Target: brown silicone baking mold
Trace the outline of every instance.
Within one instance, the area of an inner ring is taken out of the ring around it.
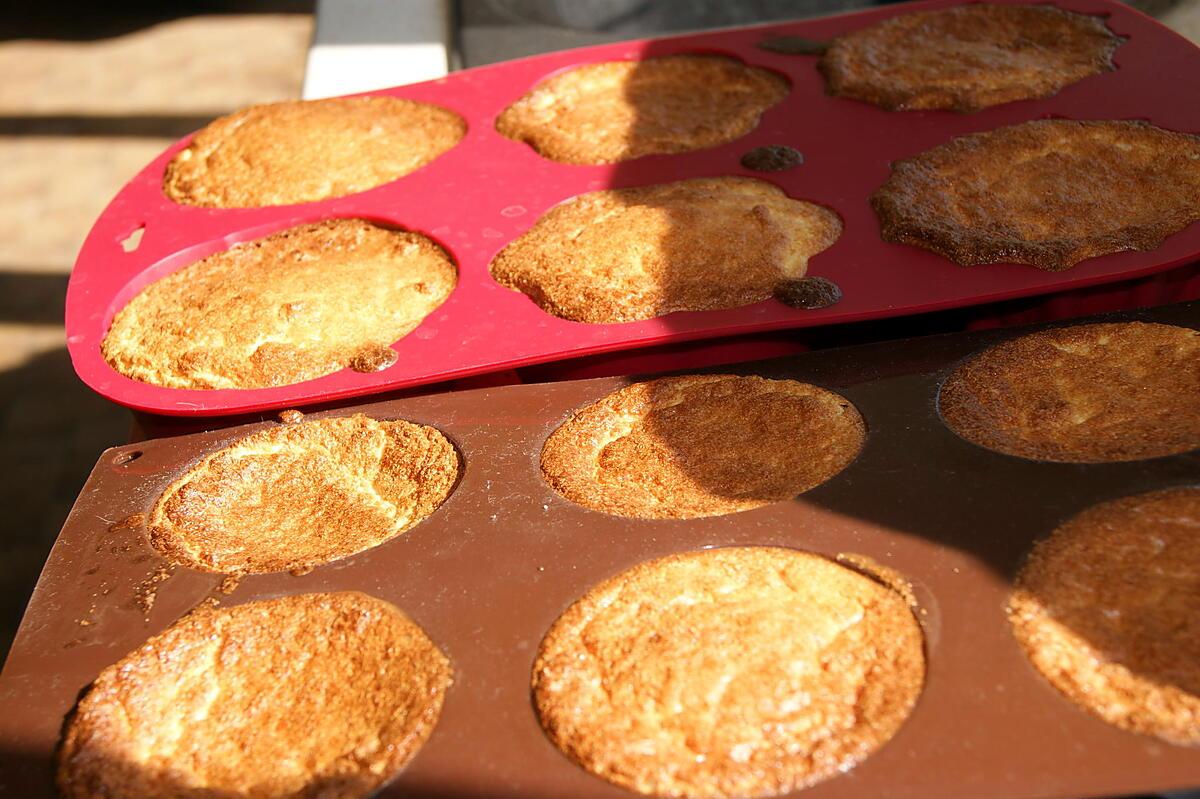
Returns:
[[[1200,451],[1142,462],[1090,465],[1033,462],[990,452],[959,439],[939,421],[936,409],[937,386],[959,360],[990,344],[1031,328],[940,336],[818,352],[719,370],[809,381],[839,391],[857,406],[868,424],[868,442],[858,459],[832,480],[792,500],[733,515],[684,521],[649,521],[608,516],[571,505],[541,479],[537,461],[543,440],[571,411],[630,381],[622,378],[496,388],[367,404],[317,414],[358,412],[436,425],[464,454],[465,472],[455,492],[429,520],[382,546],[295,577],[285,573],[244,577],[230,595],[221,592],[222,576],[179,569],[170,574],[136,522],[173,478],[209,451],[272,422],[153,441],[108,450],[97,464],[48,559],[0,679],[0,795],[53,797],[53,754],[65,715],[96,674],[209,596],[229,604],[299,592],[356,589],[395,603],[414,618],[452,659],[456,675],[440,722],[426,746],[380,796],[491,797],[618,797],[631,795],[574,766],[542,735],[529,694],[530,668],[541,637],[559,614],[591,585],[638,562],[677,551],[734,544],[782,545],[829,555],[857,552],[900,572],[915,586],[928,656],[927,684],[910,719],[890,742],[851,771],[799,792],[807,797],[1068,797],[1114,795],[1200,786],[1200,752],[1122,731],[1087,714],[1061,696],[1033,670],[1013,639],[1004,612],[1010,579],[1033,542],[1085,507],[1115,497],[1200,482]],[[1102,317],[1151,320],[1200,328],[1200,302]]]

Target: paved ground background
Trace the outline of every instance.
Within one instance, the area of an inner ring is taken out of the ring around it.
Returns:
[[[102,449],[127,440],[129,414],[92,395],[75,378],[63,347],[62,308],[68,275],[76,253],[94,218],[122,184],[170,141],[239,106],[299,96],[312,24],[312,0],[204,1],[175,4],[129,1],[87,4],[43,2],[7,10],[0,21],[0,225],[0,504],[6,519],[0,530],[0,657],[5,651],[46,555],[86,475]],[[1141,0],[1136,4],[1200,42],[1200,0]],[[492,21],[507,2],[474,15]],[[188,16],[176,16],[175,7],[187,7]]]
[[[127,440],[129,414],[92,394],[75,378],[65,350],[62,311],[69,272],[78,249],[95,217],[126,180],[173,140],[242,105],[299,97],[312,22],[310,2],[242,2],[234,15],[221,3],[121,3],[39,5],[5,12],[0,33],[0,211],[0,493],[5,520],[0,529],[0,655],[5,652],[44,559],[93,463],[103,449]],[[186,6],[195,15],[173,19],[161,6]]]

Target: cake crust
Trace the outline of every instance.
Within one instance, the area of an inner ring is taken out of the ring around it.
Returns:
[[[812,203],[792,199],[774,184],[751,178],[721,177],[695,179],[636,188],[597,191],[577,196],[549,210],[531,228],[503,249],[492,261],[489,271],[499,283],[528,295],[540,308],[563,319],[594,324],[639,321],[679,311],[717,310],[743,306],[769,299],[780,281],[804,277],[809,259],[834,244],[843,229],[837,213]]]
[[[460,459],[453,445],[436,429],[399,420],[379,421],[357,414],[351,417],[331,417],[267,429],[242,439],[204,458],[166,489],[150,513],[149,530],[152,545],[173,562],[193,569],[234,574],[308,569],[379,545],[412,528],[433,513],[450,494],[460,474]]]
[[[1200,330],[1154,323],[1128,322],[1079,325],[1044,330],[1001,343],[969,359],[955,370],[940,389],[938,404],[943,421],[959,436],[982,447],[1017,457],[1060,462],[1091,463],[1139,460],[1187,452],[1200,446]]]
[[[117,372],[139,381],[165,387],[192,389],[244,389],[289,385],[327,375],[349,366],[365,353],[376,354],[409,333],[448,298],[458,281],[455,264],[441,247],[422,234],[385,228],[360,219],[340,219],[298,226],[215,253],[142,289],[114,318],[101,345],[103,357]]]
[[[812,554],[782,548],[736,547],[677,554],[635,566],[590,590],[555,622],[541,644],[532,679],[536,709],[547,735],[568,757],[595,775],[645,795],[704,798],[768,796],[795,790],[851,768],[892,737],[909,714],[921,690],[925,669],[922,632],[903,597],[864,575]]]
[[[526,143],[546,159],[573,164],[603,164],[625,161],[653,154],[679,153],[713,147],[743,137],[757,126],[762,112],[784,100],[791,86],[783,76],[724,56],[678,55],[635,61],[607,62],[579,67],[546,79],[500,114],[495,129],[507,138]]]
[[[712,516],[748,510],[791,498],[832,478],[852,462],[865,442],[866,428],[861,416],[849,401],[834,392],[795,381],[724,375],[697,375],[659,379],[627,386],[577,411],[548,437],[541,454],[541,468],[546,481],[566,499],[596,511],[626,517],[676,519]]]
[[[1142,122],[1039,120],[958,138],[893,165],[890,178],[871,197],[884,240],[930,249],[964,266],[992,263],[1024,263],[1053,272],[1066,269],[1084,260],[1124,250],[1156,250],[1164,239],[1200,219],[1200,136],[1169,131]]]
[[[1185,746],[1200,746],[1200,633],[1196,614],[1200,601],[1200,489],[1183,487],[1106,502],[1082,512],[1037,544],[1017,578],[1008,613],[1017,640],[1038,671],[1062,694],[1095,716],[1121,728]]]
[[[818,63],[830,94],[866,101],[892,111],[942,109],[969,112],[1008,102],[1048,97],[1088,76],[1114,70],[1113,54],[1124,40],[1111,32],[1101,17],[1060,10],[1050,6],[994,5],[980,3],[933,11],[903,14],[833,40]]]
[[[181,796],[350,799],[366,796],[398,773],[425,742],[437,721],[452,675],[449,661],[419,627],[393,605],[360,593],[293,595],[229,608],[201,607],[99,674],[68,720],[58,758],[57,786],[68,799],[171,799]]]
[[[197,133],[191,142],[168,163],[163,182],[164,193],[176,203],[219,208],[248,208],[312,202],[366,191],[416,171],[456,145],[466,133],[466,122],[456,113],[434,105],[390,97],[356,97],[255,105],[216,120]]]

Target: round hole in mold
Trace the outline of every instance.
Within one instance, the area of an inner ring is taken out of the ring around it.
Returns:
[[[116,466],[124,466],[140,458],[144,453],[140,450],[127,450],[116,454],[112,457],[110,462]]]

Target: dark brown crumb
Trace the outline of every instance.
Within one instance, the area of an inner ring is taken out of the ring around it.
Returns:
[[[823,55],[828,48],[830,43],[826,41],[813,40],[797,36],[782,36],[764,40],[756,45],[761,49],[787,55]]]
[[[883,240],[930,249],[964,266],[997,263],[1022,263],[1057,272],[1086,259],[1128,250],[1150,251],[1200,218],[1200,136],[1176,132],[1135,121],[1037,120],[964,136],[893,164],[890,178],[871,196]]]
[[[349,363],[349,367],[354,371],[362,373],[369,373],[381,371],[395,364],[398,358],[398,354],[394,349],[384,346],[366,348],[358,352]]]
[[[842,293],[837,284],[825,278],[813,276],[792,280],[783,281],[776,285],[774,295],[777,300],[791,307],[810,310],[828,307],[840,301]]]
[[[740,162],[745,168],[759,171],[770,172],[783,171],[802,164],[804,160],[803,153],[791,147],[780,145],[772,145],[753,149],[743,155]]]
[[[869,102],[891,111],[944,109],[967,112],[1018,100],[1048,97],[1081,79],[1115,69],[1113,54],[1123,40],[1109,30],[1101,16],[1063,11],[1046,5],[974,3],[951,8],[901,14],[834,39],[817,64],[830,94]]]
[[[163,565],[157,568],[135,587],[134,605],[144,613],[148,614],[154,606],[159,586],[173,575],[175,566]]]

